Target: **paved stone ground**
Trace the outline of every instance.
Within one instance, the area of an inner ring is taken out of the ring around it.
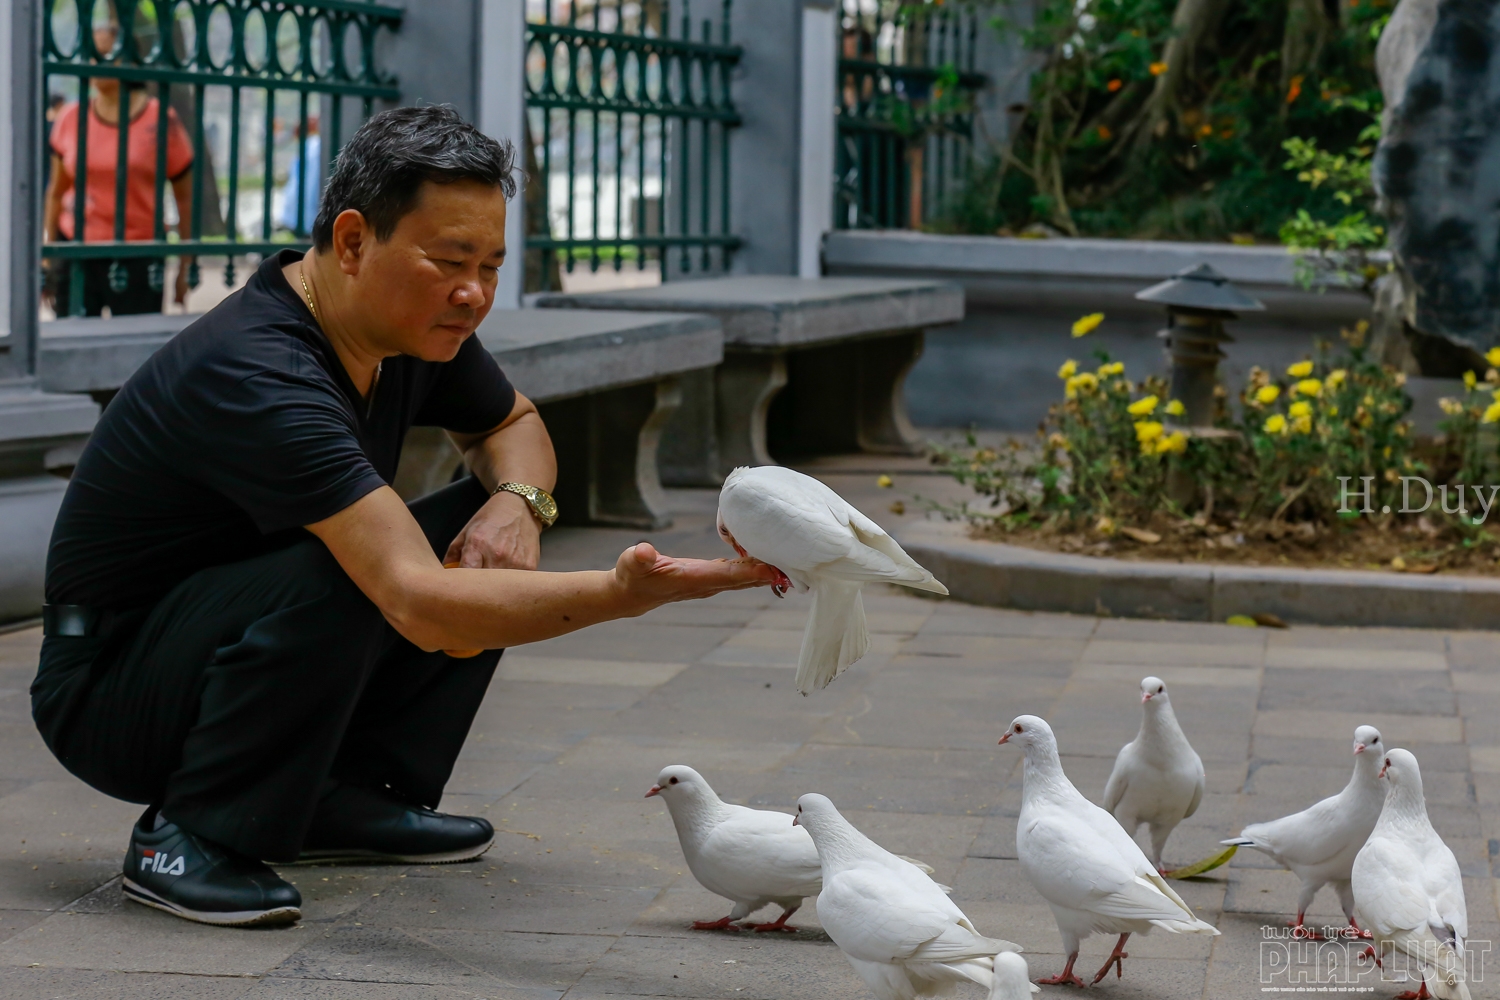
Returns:
[[[1168,843],[1168,863],[1197,860],[1246,823],[1300,808],[1346,783],[1353,727],[1370,722],[1421,759],[1432,819],[1464,865],[1472,943],[1500,939],[1493,857],[1500,848],[1500,634],[1298,628],[1281,631],[1018,613],[909,596],[893,589],[868,592],[873,652],[829,689],[804,700],[790,686],[806,601],[752,592],[676,607],[507,653],[458,766],[444,807],[487,815],[502,832],[493,851],[476,864],[430,868],[323,867],[288,870],[306,896],[305,919],[296,929],[237,931],[203,928],[122,901],[117,876],[129,826],[139,810],[90,791],[53,762],[30,724],[26,694],[39,637],[35,629],[0,636],[0,997],[353,998],[853,998],[868,996],[807,907],[792,920],[803,933],[783,936],[689,932],[687,922],[727,912],[687,874],[663,803],[641,797],[663,764],[685,762],[700,768],[727,799],[787,810],[802,791],[826,792],[860,828],[891,850],[925,859],[983,931],[1024,944],[1035,976],[1058,971],[1060,944],[1049,912],[1018,872],[1013,835],[1020,794],[1019,753],[994,745],[1010,718],[1025,711],[1049,717],[1058,732],[1067,771],[1086,795],[1099,796],[1116,751],[1138,728],[1137,681],[1148,672],[1166,678],[1184,728],[1205,762],[1210,786],[1200,810]],[[1113,997],[1248,997],[1261,995],[1262,926],[1277,926],[1295,904],[1295,879],[1251,853],[1180,889],[1224,935],[1216,939],[1158,934],[1132,941],[1125,979],[1100,985]],[[670,551],[716,556],[711,491],[677,493],[683,516],[656,540]],[[890,522],[885,506],[903,489],[933,493],[935,481],[899,475],[895,493],[873,489],[874,466],[866,460],[824,466],[829,482]],[[603,566],[634,534],[559,530],[546,542],[549,567]],[[1097,969],[1110,942],[1088,940],[1080,968]],[[1335,921],[1338,904],[1326,889],[1311,916]],[[1399,988],[1364,980],[1380,998]],[[1488,974],[1473,995],[1496,995]]]

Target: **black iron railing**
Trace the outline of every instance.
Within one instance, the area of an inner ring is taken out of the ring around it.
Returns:
[[[974,71],[976,44],[984,14],[973,5],[943,4],[937,0],[843,0],[838,70],[839,104],[835,225],[839,228],[917,228],[940,213],[964,180],[970,154],[974,93],[985,85],[985,76]]]
[[[41,248],[44,259],[69,268],[68,301],[54,304],[59,314],[84,315],[84,262],[109,260],[108,284],[122,293],[132,279],[127,261],[150,260],[145,279],[154,291],[162,290],[165,258],[191,258],[189,284],[198,284],[197,256],[226,257],[225,283],[233,285],[235,257],[266,254],[288,246],[306,247],[319,180],[336,156],[347,118],[368,118],[374,101],[399,97],[396,82],[376,66],[377,33],[399,27],[401,10],[383,4],[343,0],[53,0],[46,7],[43,31],[43,70],[49,122],[60,116],[70,97],[89,110],[76,115],[76,134],[52,136],[49,144],[74,154],[70,240],[51,239]],[[115,128],[115,183],[103,197],[112,200],[112,239],[90,239],[88,229],[89,179],[89,120],[124,123]],[[127,239],[132,125],[155,129],[151,238]],[[168,232],[168,147],[172,127],[155,126],[174,117],[184,129],[193,154],[187,206],[174,189],[174,206],[187,225]],[[285,221],[273,218],[273,197],[279,189],[278,161],[294,167],[296,202]],[[113,107],[100,109],[98,80],[116,95]],[[155,120],[138,109],[156,100]],[[57,167],[49,150],[47,171]]]
[[[559,269],[572,271],[576,265],[644,268],[656,263],[664,280],[670,272],[723,270],[741,241],[732,231],[729,204],[729,134],[741,121],[730,96],[730,73],[742,51],[730,42],[731,0],[720,0],[717,26],[707,17],[695,23],[689,1],[642,0],[528,0],[526,98],[528,134],[528,171],[536,188],[528,198],[528,248],[537,252],[527,285],[545,290],[554,285]]]

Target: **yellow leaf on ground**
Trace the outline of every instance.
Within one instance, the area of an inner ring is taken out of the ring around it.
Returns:
[[[1226,624],[1233,626],[1246,627],[1257,627],[1258,623],[1254,618],[1244,615],[1231,615],[1226,620]]]
[[[1165,878],[1180,879],[1196,876],[1221,866],[1231,860],[1237,851],[1237,846],[1231,845],[1223,851],[1188,866],[1161,873]]]
[[[1161,536],[1154,532],[1148,530],[1131,527],[1121,527],[1119,532],[1136,541],[1146,544],[1155,544],[1161,541]]]

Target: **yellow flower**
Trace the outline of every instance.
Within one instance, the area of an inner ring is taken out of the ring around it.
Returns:
[[[1071,332],[1074,338],[1080,338],[1095,330],[1103,321],[1105,317],[1103,313],[1094,313],[1081,317],[1072,324]]]
[[[1280,414],[1273,414],[1264,423],[1263,428],[1267,433],[1274,434],[1282,434],[1286,432],[1287,428],[1287,422],[1285,417]]]
[[[1287,373],[1291,378],[1304,379],[1311,375],[1314,367],[1312,361],[1304,360],[1288,367]]]
[[[1148,69],[1152,76],[1159,76],[1167,71],[1168,67],[1168,63],[1163,61],[1159,61],[1150,63]]]
[[[1494,347],[1485,353],[1484,357],[1489,364],[1500,369],[1500,347]]]
[[[1157,454],[1171,453],[1180,455],[1186,451],[1188,438],[1182,431],[1174,431],[1170,435],[1166,435],[1156,442],[1155,450]]]
[[[1255,395],[1255,400],[1259,403],[1264,405],[1272,403],[1280,396],[1281,390],[1277,385],[1266,385],[1258,389]]]
[[[1138,442],[1144,445],[1161,437],[1164,432],[1164,426],[1160,422],[1152,421],[1143,421],[1134,423],[1134,428],[1137,436]]]
[[[1311,432],[1312,428],[1312,421],[1310,415],[1306,416],[1297,416],[1292,422],[1292,429],[1297,433],[1306,434]]]
[[[1450,416],[1454,416],[1463,412],[1464,407],[1457,399],[1450,397],[1443,397],[1438,401],[1440,407],[1444,413]]]
[[[1336,406],[1330,406],[1327,412],[1330,417],[1336,417],[1339,413],[1339,408]]]
[[[1331,388],[1337,388],[1343,384],[1347,377],[1347,371],[1344,369],[1336,369],[1328,374],[1326,378],[1326,384]]]
[[[1307,378],[1299,381],[1294,385],[1294,389],[1298,394],[1317,397],[1321,395],[1323,386],[1322,382],[1314,378]]]
[[[1058,370],[1057,375],[1060,378],[1065,380],[1071,378],[1077,371],[1077,362],[1071,359],[1063,364]]]
[[[1071,399],[1075,398],[1079,392],[1091,392],[1098,387],[1098,378],[1092,373],[1084,372],[1068,378],[1065,383],[1065,392],[1066,398]]]
[[[1157,395],[1149,395],[1127,406],[1127,412],[1133,416],[1146,416],[1152,414],[1155,410],[1159,402]]]
[[[1099,377],[1104,378],[1113,376],[1123,374],[1124,370],[1124,366],[1123,362],[1112,362],[1100,366],[1097,372]]]
[[[891,488],[893,484],[893,481],[889,475],[881,474],[877,480],[877,486],[881,488]]]
[[[1294,418],[1298,418],[1310,416],[1311,412],[1311,408],[1310,404],[1304,401],[1299,401],[1292,404],[1288,409],[1288,415]]]
[[[1482,416],[1481,422],[1486,424],[1500,422],[1500,402],[1496,402],[1487,407]]]
[[[1184,404],[1179,400],[1171,400],[1165,406],[1164,411],[1167,415],[1174,416],[1180,416],[1184,414],[1185,410]]]
[[[1473,390],[1477,382],[1477,375],[1471,370],[1463,372],[1463,382],[1467,390]]]

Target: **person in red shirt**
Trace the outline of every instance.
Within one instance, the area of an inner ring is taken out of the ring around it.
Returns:
[[[89,104],[83,241],[90,242],[116,240],[116,181],[121,80],[100,77],[92,80],[95,96]],[[155,237],[157,135],[161,114],[160,100],[149,96],[143,85],[128,84],[129,117],[124,240],[133,241],[151,240]],[[51,169],[44,205],[44,233],[47,241],[76,240],[74,213],[75,179],[78,174],[78,102],[63,107],[50,129]],[[111,259],[84,261],[84,300],[86,315],[98,316],[106,305],[114,315],[161,311],[161,288],[152,289],[148,271],[155,258],[122,258],[118,263],[125,268],[128,281],[124,291],[111,290],[108,276]],[[185,129],[170,106],[167,110],[166,172],[178,209],[180,235],[190,238],[193,148]],[[69,312],[72,270],[70,261],[53,259],[47,287],[58,315]],[[188,257],[179,268],[174,291],[174,301],[182,305],[188,292]],[[96,44],[103,53],[113,48],[113,28],[96,30]]]

